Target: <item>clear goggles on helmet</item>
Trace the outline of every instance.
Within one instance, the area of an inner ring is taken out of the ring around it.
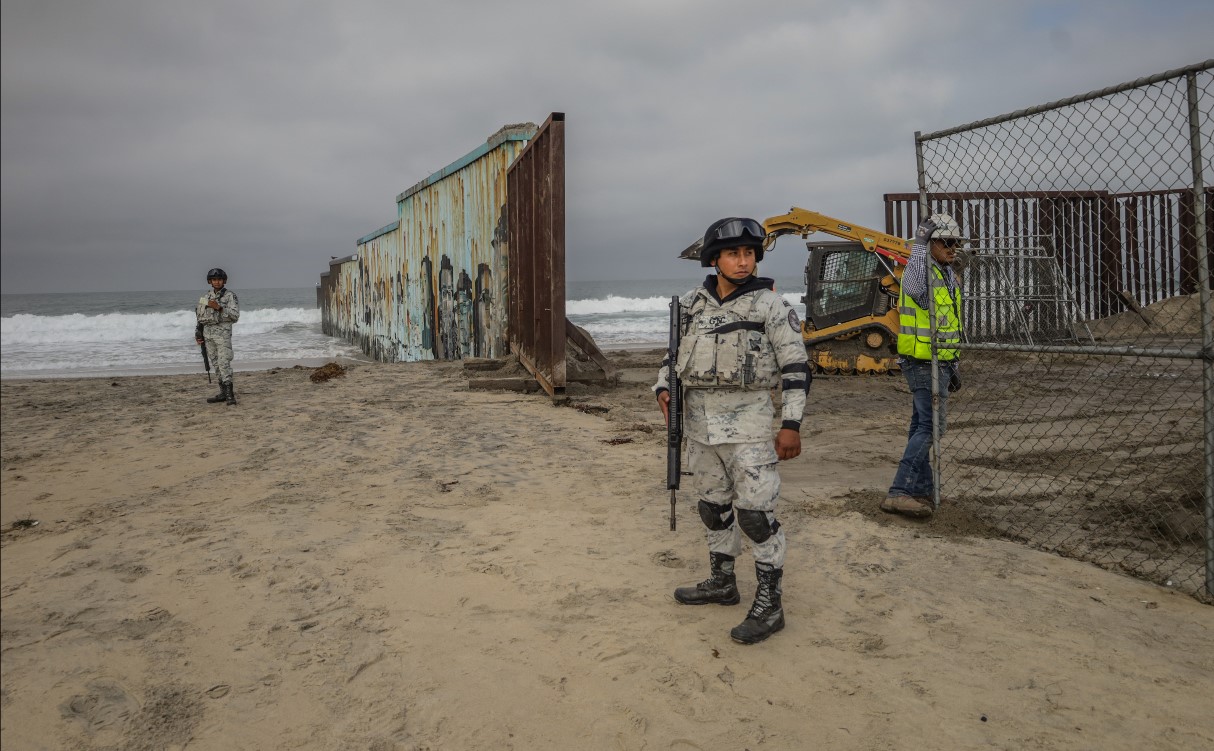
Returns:
[[[766,236],[766,232],[760,223],[752,219],[733,219],[716,228],[708,241],[718,241],[724,243],[732,241],[744,241],[748,233],[753,240],[762,241]]]

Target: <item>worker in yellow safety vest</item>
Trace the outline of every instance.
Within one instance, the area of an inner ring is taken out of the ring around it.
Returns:
[[[967,241],[955,220],[949,214],[934,214],[919,225],[912,246],[912,253],[902,278],[899,301],[900,327],[898,338],[899,363],[912,395],[912,411],[907,444],[887,496],[879,506],[883,511],[919,518],[930,518],[935,511],[933,478],[929,458],[932,441],[933,404],[932,395],[932,316],[934,312],[937,367],[941,384],[947,384],[947,388],[938,389],[939,434],[945,433],[947,396],[961,387],[956,344],[961,341],[962,327],[961,320],[962,298],[960,281],[953,267],[959,247]]]

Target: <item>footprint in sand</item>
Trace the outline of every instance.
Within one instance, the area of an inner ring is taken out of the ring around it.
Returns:
[[[138,711],[139,703],[115,680],[102,678],[87,682],[82,693],[74,695],[60,705],[61,714],[65,719],[78,721],[98,745],[109,745],[109,739],[116,741],[121,737],[132,714]]]

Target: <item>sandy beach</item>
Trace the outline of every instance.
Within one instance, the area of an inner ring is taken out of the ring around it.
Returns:
[[[783,590],[788,628],[760,646],[735,645],[727,632],[743,618],[755,586],[748,552],[739,561],[742,605],[687,607],[673,601],[672,589],[705,578],[708,559],[692,494],[681,493],[677,532],[669,531],[662,422],[649,389],[661,353],[612,352],[623,378],[618,386],[570,386],[568,403],[556,406],[543,394],[471,390],[461,363],[354,364],[341,376],[314,383],[310,367],[237,374],[238,407],[203,403],[215,390],[201,374],[0,382],[0,594],[2,606],[2,740],[5,751],[28,749],[682,749],[1198,749],[1214,747],[1214,609],[1174,590],[979,534],[947,506],[927,524],[884,515],[876,509],[903,445],[909,401],[904,391],[863,378],[821,378],[811,389],[800,458],[782,464],[781,519],[790,543]]]

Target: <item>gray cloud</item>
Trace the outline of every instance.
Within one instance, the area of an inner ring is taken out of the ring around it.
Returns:
[[[0,229],[3,292],[193,288],[206,268],[221,264],[241,287],[311,286],[332,256],[350,253],[356,239],[394,219],[396,194],[475,148],[500,125],[567,113],[567,267],[570,278],[686,277],[689,269],[674,257],[710,220],[725,214],[771,215],[796,204],[873,226],[882,225],[882,193],[914,189],[913,131],[944,128],[1189,64],[1208,57],[1214,10],[1207,2],[968,3],[957,0],[906,2],[640,2],[581,4],[554,2],[79,2],[8,0],[0,7],[2,114]],[[797,273],[804,258],[787,240],[764,266],[764,273]]]

